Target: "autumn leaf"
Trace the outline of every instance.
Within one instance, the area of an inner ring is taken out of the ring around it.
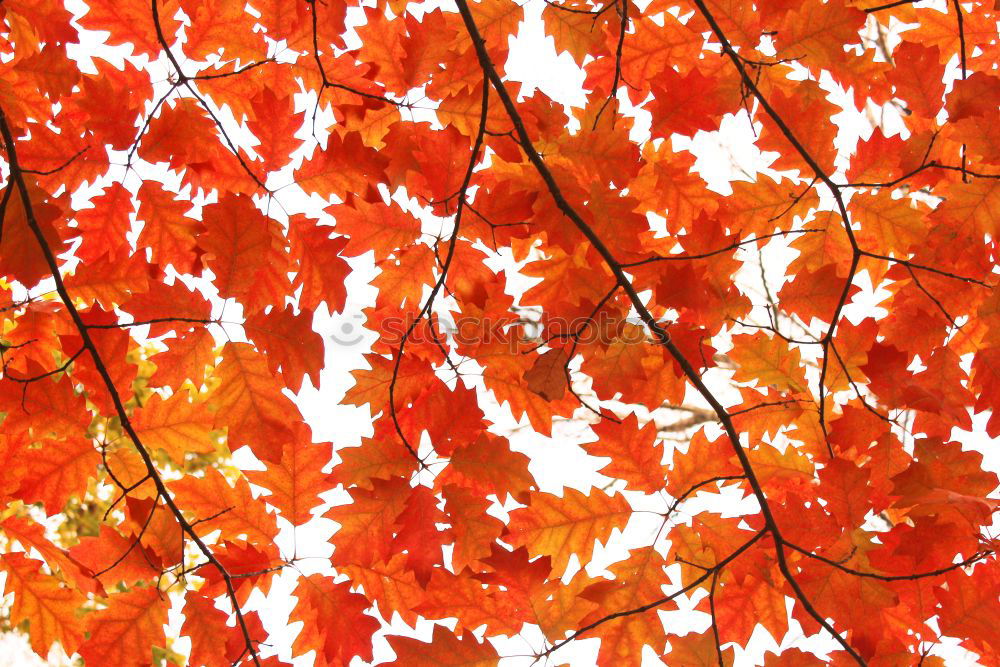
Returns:
[[[533,366],[525,373],[524,378],[529,389],[546,400],[555,400],[563,397],[568,388],[565,367],[568,361],[566,352],[562,349],[554,349],[546,352],[538,357]]]
[[[396,654],[396,661],[382,664],[403,665],[450,665],[466,667],[491,667],[498,664],[499,656],[490,644],[478,641],[472,633],[467,633],[460,639],[440,625],[435,625],[430,644],[406,637],[389,636],[390,645]]]
[[[147,446],[161,448],[169,454],[174,461],[183,462],[186,451],[202,452],[211,452],[215,448],[210,438],[213,427],[214,418],[207,410],[205,404],[192,401],[181,391],[166,399],[157,394],[152,395],[149,401],[141,410],[137,411],[132,424]]]
[[[623,530],[631,512],[629,505],[620,494],[609,495],[598,489],[592,489],[589,495],[568,487],[562,497],[539,492],[530,492],[529,507],[516,511],[512,514],[510,526],[511,539],[516,546],[527,545],[532,555],[547,555],[553,557],[553,570],[562,571],[574,553],[580,554],[582,559],[588,560],[593,551],[595,542],[607,540],[614,529]]]
[[[329,443],[312,443],[311,433],[305,424],[297,423],[294,429],[294,439],[284,443],[280,464],[270,464],[266,471],[248,471],[247,475],[250,481],[271,491],[266,501],[278,508],[282,516],[296,526],[306,522],[311,518],[311,511],[320,503],[319,494],[327,489],[327,476],[322,473],[323,468],[329,460]]]
[[[58,642],[68,654],[72,654],[84,639],[83,624],[76,611],[86,599],[81,593],[59,585],[55,580],[41,572],[41,562],[27,558],[21,553],[9,553],[0,557],[0,567],[6,575],[4,593],[13,592],[14,600],[11,610],[11,622],[16,626],[27,620],[32,647],[38,655],[46,655],[54,642]]]
[[[782,392],[805,392],[807,386],[805,375],[800,365],[800,353],[797,348],[792,348],[783,340],[777,337],[772,338],[762,334],[739,337],[739,344],[730,356],[737,365],[736,381],[755,381],[758,387],[770,387]]]
[[[190,637],[191,641],[191,661],[209,664],[226,661],[226,645],[218,640],[226,634],[228,615],[216,608],[212,600],[191,591],[185,598],[184,610],[185,621],[181,628],[181,634]]]
[[[89,637],[80,647],[79,652],[86,661],[96,663],[112,663],[132,667],[148,664],[151,660],[153,646],[163,647],[165,643],[164,627],[167,621],[167,604],[155,587],[145,587],[114,595],[109,598],[107,607],[88,616],[86,627]]]
[[[222,349],[223,359],[216,372],[222,380],[220,387],[210,398],[210,403],[216,410],[214,428],[226,427],[228,431],[230,450],[247,444],[266,461],[276,462],[281,460],[281,442],[292,436],[285,419],[290,409],[291,403],[271,381],[272,376],[266,366],[265,359],[250,345],[243,343],[229,343]]]
[[[208,469],[204,478],[188,477],[173,483],[171,487],[181,499],[183,506],[194,512],[204,533],[218,528],[230,539],[242,536],[252,543],[264,546],[271,545],[277,531],[273,515],[266,512],[262,505],[253,500],[247,481],[240,476],[232,486],[216,469]]]
[[[311,327],[311,313],[307,310],[295,314],[289,306],[282,310],[272,310],[266,313],[258,313],[248,318],[245,324],[248,335],[253,339],[259,350],[262,350],[273,374],[280,368],[290,390],[299,391],[305,376],[309,377],[314,387],[319,387],[319,373],[323,365],[323,340]]]
[[[293,593],[298,601],[291,619],[305,621],[304,629],[296,637],[292,649],[298,656],[311,650],[316,650],[315,660],[317,665],[332,665],[347,664],[355,655],[369,661],[372,655],[369,640],[379,623],[373,618],[362,613],[369,604],[362,595],[350,592],[348,583],[335,584],[328,578],[318,575],[301,577]]]

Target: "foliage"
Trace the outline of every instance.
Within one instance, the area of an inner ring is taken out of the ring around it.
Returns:
[[[55,644],[91,665],[280,663],[272,647],[293,632],[292,653],[326,666],[373,660],[373,646],[386,630],[398,664],[496,665],[504,638],[537,629],[545,658],[578,639],[598,638],[600,665],[636,665],[657,655],[668,665],[732,664],[763,631],[775,640],[765,664],[942,665],[937,646],[952,637],[986,664],[1000,664],[1000,575],[992,536],[998,479],[968,436],[979,413],[990,437],[1000,436],[1000,333],[996,262],[1000,197],[998,17],[992,3],[748,2],[737,0],[552,0],[540,12],[546,36],[585,73],[580,106],[569,107],[507,80],[508,55],[528,10],[512,0],[456,0],[438,7],[395,0],[361,4],[336,0],[88,0],[74,15],[57,0],[5,0],[0,8],[0,131],[5,164],[0,245],[2,567],[9,619],[44,657]],[[342,403],[370,409],[372,432],[356,447],[316,442],[292,398],[320,381],[328,360],[313,317],[346,308],[348,275],[370,259],[379,269],[364,325],[377,336]],[[541,437],[568,418],[592,425],[575,445],[602,461],[607,487],[550,489],[543,468],[496,425],[498,409]],[[735,122],[754,145],[755,165],[719,193],[696,169],[691,137],[712,133]],[[278,547],[279,535],[325,519],[336,523],[329,559]],[[294,580],[293,631],[260,617],[275,578]],[[652,512],[656,533],[612,563],[613,544]],[[691,406],[679,446],[660,429],[663,406]],[[693,608],[702,631],[677,631],[668,612]],[[404,637],[419,619],[451,621]],[[846,118],[869,118],[860,140]],[[319,494],[336,489],[345,500],[331,507]],[[747,277],[761,270],[763,294]],[[185,618],[166,629],[170,610]]]

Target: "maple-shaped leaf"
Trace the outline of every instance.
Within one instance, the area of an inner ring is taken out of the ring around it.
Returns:
[[[349,583],[334,583],[330,578],[319,575],[301,576],[292,594],[299,600],[291,616],[292,621],[300,620],[305,622],[303,629],[296,637],[292,648],[297,656],[315,649],[314,665],[347,665],[355,656],[371,661],[370,637],[380,626],[374,618],[363,613],[369,607],[369,603],[362,595],[350,592]]]
[[[281,370],[280,375],[289,389],[296,392],[300,390],[305,376],[309,377],[314,387],[319,387],[319,372],[323,365],[323,338],[312,329],[312,312],[304,310],[296,314],[289,305],[282,310],[273,309],[266,313],[258,313],[249,317],[244,325],[249,336],[262,351],[272,373],[278,374],[279,366]]]
[[[153,55],[161,49],[156,30],[161,29],[165,35],[172,37],[176,32],[180,24],[173,16],[177,8],[176,2],[165,1],[159,10],[162,23],[159,28],[155,27],[148,7],[132,6],[102,0],[88,3],[89,10],[79,21],[86,29],[108,32],[106,43],[111,46],[126,44],[131,44],[137,54]]]
[[[271,290],[287,292],[287,265],[287,257],[278,243],[279,233],[273,220],[263,215],[254,205],[249,197],[238,195],[227,195],[219,203],[208,206],[203,210],[203,219],[207,232],[198,243],[208,254],[207,265],[216,275],[215,284],[223,298],[237,298],[252,311],[270,302],[267,292]]]
[[[72,496],[81,497],[86,489],[88,478],[93,474],[102,459],[89,441],[79,436],[59,441],[55,440],[43,440],[40,448],[30,450],[32,475],[21,480],[21,484],[17,491],[17,496],[28,503],[41,502],[47,511],[53,513],[60,512],[68,499]]]
[[[166,641],[164,627],[167,622],[168,602],[155,587],[136,588],[109,597],[107,607],[87,616],[86,627],[89,637],[80,645],[79,653],[88,664],[117,664],[132,667],[151,664],[153,647],[165,647]]]
[[[761,442],[746,454],[751,461],[758,480],[762,486],[768,490],[768,495],[778,501],[788,490],[807,486],[812,482],[814,469],[808,457],[799,450],[790,446],[781,451],[768,443]],[[734,469],[739,465],[734,455],[731,459]]]
[[[417,583],[415,572],[406,566],[407,554],[400,553],[392,556],[387,562],[377,562],[369,566],[353,565],[342,566],[337,569],[349,577],[352,583],[362,586],[366,597],[377,604],[381,615],[385,618],[397,613],[404,622],[411,626],[416,624],[418,616],[413,610],[425,599],[424,589]]]
[[[15,61],[14,70],[19,80],[35,80],[40,92],[44,92],[51,101],[56,102],[70,93],[80,76],[80,72],[73,66],[71,61],[67,58],[64,50],[55,44],[46,44],[41,50],[28,56]]]
[[[740,580],[726,581],[716,587],[714,603],[716,623],[719,629],[720,643],[734,642],[743,646],[747,645],[755,629],[759,625],[765,629],[774,637],[784,637],[788,630],[785,595],[776,584],[782,580],[775,573],[764,571],[761,576],[748,576]]]
[[[699,633],[689,633],[682,636],[669,638],[670,649],[663,659],[678,667],[720,667],[717,639],[711,631]],[[727,647],[723,652],[722,667],[731,667],[734,663],[733,655],[734,651],[732,647]]]
[[[500,656],[489,642],[481,642],[471,633],[465,633],[460,640],[442,625],[435,625],[431,642],[427,643],[406,637],[389,636],[388,640],[396,656],[396,660],[390,663],[379,663],[387,665],[425,665],[429,666],[445,665],[467,667],[492,667],[499,664]]]
[[[372,485],[372,480],[377,478],[385,480],[400,476],[406,476],[416,471],[418,463],[395,434],[384,433],[370,439],[363,439],[361,446],[340,449],[336,452],[342,461],[335,465],[329,476],[331,484],[340,483],[346,487],[357,486],[370,489]]]
[[[933,76],[934,72],[944,73],[940,60],[940,52],[936,46],[929,46],[911,41],[903,41],[893,53],[894,68],[887,74],[887,78],[896,89],[896,95],[905,101],[909,111],[926,118],[934,118],[941,109],[945,88],[941,76]],[[949,104],[954,99],[950,95]]]
[[[250,595],[257,591],[267,595],[276,574],[285,563],[276,556],[271,544],[260,549],[251,544],[238,540],[236,541],[225,541],[213,547],[213,553],[216,559],[230,576],[230,580],[225,579],[219,569],[210,563],[203,565],[198,572],[205,580],[205,586],[199,591],[209,597],[215,598],[221,595],[229,596],[230,586],[234,589],[236,602],[242,606],[246,604]]]
[[[682,497],[691,493],[704,483],[713,478],[728,478],[741,477],[742,469],[732,462],[732,449],[730,444],[721,437],[710,441],[706,436],[704,430],[699,430],[692,437],[685,451],[674,450],[671,460],[671,466],[667,479],[667,489],[674,497]]]
[[[198,253],[195,248],[196,238],[203,226],[199,221],[186,215],[191,208],[182,201],[175,198],[175,193],[165,190],[159,182],[146,179],[141,186],[137,195],[140,203],[136,218],[144,223],[137,241],[138,247],[150,249],[152,262],[163,265],[171,264],[181,272],[186,273],[193,270],[198,259]]]
[[[27,287],[33,287],[44,277],[51,274],[51,270],[25,214],[24,206],[20,196],[14,194],[13,185],[9,182],[4,191],[8,203],[2,210],[3,234],[0,238],[0,254],[2,275],[9,279],[16,280]],[[53,224],[62,212],[58,204],[48,199],[45,193],[29,181],[28,190],[31,201],[31,208],[34,220],[50,248],[57,249],[61,246],[60,233]]]
[[[185,54],[195,60],[205,60],[207,56],[214,55],[221,49],[227,59],[237,58],[245,62],[261,60],[266,54],[266,45],[260,34],[253,31],[253,19],[244,12],[242,7],[224,0],[213,0],[195,3],[184,0],[179,3],[191,20],[191,25],[186,28],[186,40],[183,47]]]
[[[662,589],[668,582],[664,569],[664,558],[652,548],[647,547],[633,551],[627,560],[617,563],[609,568],[615,576],[614,580],[595,584],[583,591],[582,596],[598,603],[599,607],[583,620],[584,625],[596,620],[604,615],[603,609],[632,609],[661,600],[663,596]],[[618,664],[639,666],[642,662],[642,647],[648,645],[658,652],[664,650],[666,639],[663,624],[658,614],[633,614],[610,620],[599,627],[595,634],[602,638],[597,662],[602,665]]]
[[[377,152],[363,144],[358,133],[349,133],[343,137],[335,134],[330,136],[325,149],[317,149],[311,158],[305,161],[295,173],[296,183],[308,194],[318,194],[325,199],[334,196],[344,199],[348,193],[363,194],[376,183],[385,180],[384,171],[387,159]]]
[[[549,641],[555,642],[583,625],[583,619],[587,617],[599,607],[599,603],[582,597],[582,593],[593,585],[605,581],[588,575],[581,568],[568,584],[563,584],[560,580],[550,581],[532,594],[533,608],[537,609],[535,620]]]
[[[540,492],[531,492],[527,508],[516,510],[512,513],[509,526],[510,540],[516,546],[525,545],[533,555],[551,555],[553,570],[560,572],[564,570],[572,555],[576,554],[583,563],[589,562],[596,541],[607,541],[614,529],[623,530],[628,521],[632,511],[628,503],[620,494],[610,495],[599,489],[591,489],[588,495],[575,489],[566,488],[562,497]]]
[[[547,400],[529,388],[523,377],[534,364],[529,356],[521,354],[511,349],[511,343],[500,340],[487,339],[479,355],[481,362],[485,365],[484,380],[486,387],[494,393],[498,402],[509,404],[513,415],[518,419],[526,414],[533,427],[543,433],[549,433],[551,429],[552,419],[556,414],[572,412],[576,405],[576,398],[569,394],[551,400]]]
[[[197,386],[202,384],[209,369],[214,367],[216,360],[214,340],[210,332],[204,328],[198,328],[171,339],[171,346],[166,350],[151,357],[152,363],[157,367],[149,383],[152,387],[169,387],[179,389],[187,379]]]
[[[703,512],[694,516],[690,525],[681,524],[674,526],[669,535],[671,555],[681,563],[682,581],[687,582],[698,579],[705,571],[731,554],[737,549],[745,545],[752,534],[741,527],[739,519],[725,518],[719,515]],[[710,583],[701,584],[707,589]]]
[[[271,381],[273,377],[266,365],[265,358],[250,345],[243,343],[227,343],[222,350],[223,360],[215,372],[222,382],[210,398],[210,405],[216,409],[214,427],[228,429],[229,449],[234,450],[246,443],[261,458],[266,461],[277,462],[281,460],[282,443],[293,438],[286,416],[293,412],[292,404]]]
[[[402,248],[377,264],[381,272],[371,283],[379,289],[380,302],[396,305],[405,304],[407,309],[415,312],[422,306],[423,286],[432,283],[433,253],[425,244],[413,244]]]
[[[204,142],[210,142],[216,134],[213,122],[194,98],[187,97],[178,99],[173,105],[163,105],[159,114],[149,122],[148,130],[144,136],[137,153],[142,158],[151,162],[167,162],[172,169],[182,168],[190,164],[204,160],[205,156],[197,147]]]
[[[249,103],[256,119],[248,121],[247,125],[260,142],[253,150],[263,159],[263,171],[275,171],[282,168],[291,160],[291,156],[304,142],[294,136],[302,126],[305,116],[305,112],[294,113],[294,100],[290,94],[279,97],[279,93],[265,86]]]
[[[387,204],[377,201],[373,203],[354,196],[345,203],[327,208],[326,211],[336,219],[336,232],[350,237],[342,251],[346,256],[355,256],[374,249],[376,259],[383,259],[397,249],[410,245],[416,241],[420,233],[420,221],[412,214],[400,208],[398,204],[391,201]]]
[[[86,598],[81,593],[61,585],[56,578],[41,571],[42,562],[24,557],[23,553],[16,552],[0,555],[0,568],[6,575],[4,593],[13,593],[13,603],[10,610],[11,623],[16,626],[27,620],[32,649],[40,656],[47,656],[50,648],[57,641],[68,654],[72,654],[84,639],[83,622],[77,615],[77,611]]]
[[[82,94],[73,98],[74,107],[88,115],[88,129],[116,150],[128,150],[135,138],[135,121],[145,110],[145,102],[151,98],[153,93],[150,77],[141,69],[126,59],[120,63],[121,67],[98,56],[92,59],[95,70],[94,74],[84,73],[80,81]],[[122,113],[107,114],[108,105],[113,102]]]
[[[949,573],[944,584],[934,588],[934,594],[941,603],[940,615],[942,631],[950,635],[969,639],[967,645],[984,656],[1000,654],[1000,648],[990,627],[993,619],[1000,610],[998,606],[998,581],[995,567],[980,566],[968,577],[959,571]]]
[[[518,633],[526,620],[524,612],[513,605],[506,597],[488,589],[481,581],[472,577],[468,569],[457,575],[442,569],[435,569],[425,592],[425,597],[414,611],[429,619],[457,618],[456,632],[471,631],[485,624],[489,635],[512,635]]]
[[[806,270],[798,274],[793,281],[785,285],[778,294],[781,309],[799,316],[807,323],[814,318],[827,321],[832,317],[835,308],[844,293],[843,277],[839,275],[837,266],[829,263],[814,272]],[[853,284],[849,287],[847,299],[848,303],[860,289]]]
[[[269,464],[266,471],[247,471],[247,476],[251,482],[267,489],[271,492],[266,501],[278,508],[282,516],[294,525],[301,525],[311,519],[311,510],[320,504],[319,494],[329,488],[327,476],[321,472],[330,459],[329,443],[313,444],[310,429],[301,422],[295,425],[294,438],[284,444],[280,463]]]
[[[130,215],[133,211],[132,194],[119,184],[115,183],[99,195],[91,200],[92,208],[82,210],[76,215],[77,227],[82,238],[82,244],[76,251],[77,256],[86,264],[106,254],[113,258],[123,254],[128,254],[130,248],[125,235],[130,229]]]
[[[395,519],[398,529],[394,538],[392,547],[394,551],[405,551],[407,555],[407,568],[414,570],[418,582],[425,587],[433,570],[441,565],[443,560],[442,547],[453,541],[449,532],[438,529],[435,524],[447,522],[447,516],[437,507],[439,500],[430,488],[422,485],[413,488],[406,500],[405,505]]]
[[[390,385],[395,387],[394,395],[397,405],[404,405],[411,402],[420,395],[430,382],[438,382],[437,377],[429,364],[412,356],[404,356],[397,370],[395,362],[382,356],[368,354],[365,358],[372,368],[351,371],[356,383],[347,392],[344,399],[345,404],[362,406],[367,403],[371,406],[372,413],[376,414],[388,405]]]
[[[898,596],[883,582],[873,578],[853,576],[841,570],[816,561],[803,564],[804,571],[796,579],[813,604],[822,605],[828,614],[834,613],[844,626],[844,631],[849,632],[850,643],[862,657],[873,655],[877,644],[886,634],[881,623],[872,624],[871,620],[889,617],[899,602]],[[810,629],[818,627],[812,617],[807,615],[801,605],[794,605],[792,611],[793,617]]]
[[[451,556],[452,568],[456,571],[461,571],[467,566],[473,566],[476,561],[489,554],[494,540],[500,537],[504,527],[502,522],[487,513],[490,503],[481,499],[468,489],[453,485],[447,485],[441,490],[446,503],[445,508],[454,538],[454,545]]]
[[[785,15],[781,28],[780,49],[779,53],[783,56],[804,60],[804,66],[817,69],[842,64],[848,57],[843,48],[843,44],[853,44],[861,40],[858,34],[865,22],[865,14],[856,8],[847,6],[833,6],[819,2],[804,2],[795,10]]]
[[[176,462],[183,462],[187,452],[202,453],[213,451],[215,447],[210,438],[214,425],[214,417],[207,409],[204,403],[192,402],[184,392],[179,392],[166,399],[157,394],[152,395],[149,400],[132,418],[132,424],[145,446],[152,448],[162,448]]]
[[[605,34],[596,16],[588,16],[589,5],[580,2],[578,7],[567,4],[563,9],[551,6],[544,7],[542,15],[546,35],[553,38],[557,52],[568,51],[577,63],[582,66],[585,56],[605,54],[609,52],[606,43]],[[581,11],[566,11],[566,9],[576,9]]]
[[[562,398],[569,387],[567,377],[568,373],[566,366],[569,360],[563,348],[549,350],[538,357],[532,367],[523,375],[529,389],[546,400],[557,400]]]
[[[313,221],[301,216],[293,216],[289,224],[289,234],[291,241],[291,256],[297,263],[296,274],[293,280],[293,288],[302,287],[299,297],[299,303],[302,308],[315,310],[321,302],[327,302],[329,311],[343,311],[346,299],[345,280],[351,269],[345,260],[339,256],[347,240],[341,237],[329,238],[333,228],[318,225]]]
[[[136,535],[124,535],[115,528],[104,524],[99,528],[97,536],[86,536],[80,539],[80,543],[70,549],[70,555],[95,573],[102,583],[124,582],[128,585],[133,585],[140,581],[155,582],[161,572],[151,562],[149,555],[144,549],[135,546]]]
[[[535,481],[528,468],[529,458],[522,453],[513,451],[507,439],[491,437],[484,433],[475,440],[455,450],[448,465],[435,480],[438,485],[453,484],[470,488],[473,492],[483,495],[496,494],[499,499],[505,500],[508,494],[516,499],[535,486]]]
[[[107,253],[91,261],[84,264],[71,276],[66,279],[67,289],[73,290],[73,295],[87,303],[96,303],[104,310],[109,311],[131,299],[133,294],[141,294],[149,289],[149,281],[153,267],[135,256],[127,258],[116,258]]]
[[[375,562],[389,560],[396,519],[405,507],[406,500],[410,493],[410,487],[398,476],[388,480],[372,479],[372,490],[357,488],[349,490],[353,502],[331,508],[323,516],[339,523],[340,527],[332,540],[335,546],[333,560],[335,564],[357,564],[368,565]]]
[[[208,468],[204,478],[187,477],[171,483],[170,488],[179,496],[178,504],[193,512],[199,521],[199,528],[206,533],[219,528],[229,540],[243,535],[249,542],[264,546],[271,545],[277,533],[274,516],[266,512],[262,505],[254,501],[247,481],[241,477],[236,480],[235,486],[231,485],[220,472],[213,468]]]
[[[756,381],[758,387],[771,387],[781,392],[803,393],[807,391],[807,383],[804,371],[800,364],[801,354],[798,348],[790,347],[788,343],[779,337],[770,337],[762,333],[733,337],[737,342],[730,356],[737,365],[737,370],[734,378],[738,381]]]
[[[942,220],[965,226],[969,226],[978,233],[996,233],[1000,219],[1000,188],[994,179],[973,179],[969,184],[949,191],[949,197],[929,215],[932,220]]]
[[[652,131],[655,136],[669,137],[674,133],[692,136],[700,130],[712,131],[717,129],[723,115],[732,111],[739,101],[736,89],[728,87],[716,78],[707,76],[697,68],[693,68],[683,76],[670,68],[666,68],[653,84],[653,98],[651,105],[654,121]]]
[[[220,638],[226,635],[229,629],[227,625],[228,615],[216,607],[213,600],[190,590],[185,597],[184,611],[185,619],[180,631],[181,635],[190,637],[191,641],[190,659],[191,663],[208,665],[228,662],[225,642],[220,642]]]
[[[635,490],[652,493],[663,488],[667,470],[662,463],[663,453],[662,445],[657,444],[657,426],[651,420],[640,429],[634,412],[619,423],[604,419],[592,427],[599,438],[597,442],[582,445],[591,456],[610,457],[611,461],[600,470],[601,474],[625,480],[628,486]]]
[[[947,442],[939,438],[923,438],[914,442],[915,458],[904,471],[893,477],[892,495],[896,496],[895,505],[909,508],[908,514],[915,516],[930,514],[962,525],[977,526],[988,519],[997,508],[996,500],[985,498],[997,484],[997,475],[982,469],[982,455],[975,451],[963,451],[959,443],[953,441]]]

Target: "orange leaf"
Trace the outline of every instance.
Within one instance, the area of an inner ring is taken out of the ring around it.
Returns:
[[[599,471],[605,475],[625,480],[628,486],[635,490],[652,493],[664,488],[667,469],[662,463],[663,453],[662,445],[657,444],[657,426],[652,420],[639,429],[637,417],[631,413],[620,424],[607,420],[602,420],[592,426],[599,438],[597,442],[582,445],[589,455],[601,457],[610,457],[611,461]]]
[[[206,534],[217,529],[221,530],[226,539],[234,539],[242,535],[250,542],[265,547],[271,546],[278,531],[272,514],[267,513],[262,505],[253,499],[247,481],[240,476],[233,487],[216,469],[208,468],[204,478],[186,477],[171,483],[170,487],[177,495],[178,505],[194,513],[198,522],[199,533]]]
[[[280,366],[280,376],[290,390],[297,392],[301,389],[304,376],[308,375],[314,387],[319,387],[320,370],[323,366],[324,341],[312,328],[312,311],[305,310],[295,315],[290,305],[281,310],[272,309],[269,313],[258,313],[249,317],[244,325],[248,334],[263,353],[271,372],[277,375]]]
[[[327,477],[321,470],[331,460],[329,443],[313,444],[309,427],[299,421],[294,427],[294,438],[284,444],[280,463],[269,465],[266,471],[247,471],[247,477],[253,483],[266,488],[272,493],[265,499],[280,511],[282,516],[294,525],[301,525],[313,518],[310,511],[321,503],[319,494],[329,488]]]
[[[215,450],[210,437],[213,427],[213,417],[206,409],[204,403],[193,402],[181,391],[165,399],[154,393],[145,405],[134,414],[132,423],[142,442],[148,448],[162,448],[176,463],[184,462],[186,452],[205,453]]]
[[[86,625],[89,636],[78,649],[85,662],[93,664],[114,664],[132,667],[150,664],[152,660],[152,647],[166,647],[164,626],[167,622],[167,601],[154,586],[116,594],[110,597],[106,608],[88,615]]]
[[[369,250],[374,250],[376,260],[381,260],[397,249],[413,244],[420,236],[420,221],[412,214],[401,209],[397,203],[390,201],[389,205],[377,200],[374,204],[357,197],[349,199],[347,203],[330,207],[325,210],[336,219],[336,232],[350,237],[342,252],[349,257],[363,254]]]
[[[56,578],[41,572],[42,562],[26,558],[22,553],[9,553],[0,556],[0,567],[6,575],[4,593],[13,592],[14,600],[10,612],[11,623],[16,626],[27,620],[32,649],[40,656],[46,657],[53,642],[59,642],[66,653],[71,655],[81,643],[84,637],[82,620],[77,616],[78,608],[83,605],[85,598],[81,593],[60,585]]]
[[[291,439],[292,435],[287,422],[287,416],[294,413],[292,404],[271,381],[273,377],[265,365],[265,359],[250,345],[243,343],[227,343],[222,350],[223,359],[216,372],[222,383],[210,397],[210,405],[216,409],[214,428],[228,428],[229,446],[232,451],[246,443],[262,460],[276,462],[281,460],[282,442]]]
[[[370,605],[362,595],[350,592],[348,583],[333,583],[330,578],[319,575],[301,576],[293,594],[299,601],[292,613],[292,619],[305,621],[305,625],[293,643],[293,652],[299,655],[316,649],[315,664],[319,666],[346,665],[356,656],[369,661],[373,658],[369,639],[379,626],[378,621],[363,613]]]
[[[500,658],[495,649],[487,642],[479,642],[472,633],[465,633],[461,640],[441,625],[435,625],[431,642],[427,643],[406,637],[389,636],[388,640],[396,655],[396,661],[386,664],[402,666],[444,666],[449,665],[467,667],[493,667],[499,664]]]
[[[596,541],[606,541],[615,529],[623,530],[632,512],[628,503],[620,494],[610,495],[599,489],[592,489],[589,496],[568,487],[562,497],[540,492],[530,492],[529,507],[512,512],[509,527],[511,543],[516,546],[525,545],[533,555],[551,555],[553,570],[561,573],[566,567],[572,555],[576,554],[582,563],[589,562]]]

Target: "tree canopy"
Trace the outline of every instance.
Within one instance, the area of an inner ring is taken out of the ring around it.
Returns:
[[[1000,572],[996,552],[1000,420],[1000,127],[999,16],[993,2],[837,0],[456,0],[440,3],[399,0],[5,0],[0,6],[0,314],[0,557],[7,628],[25,631],[39,656],[58,649],[90,666],[286,664],[291,655],[320,666],[371,663],[386,640],[398,665],[488,665],[570,660],[573,646],[595,638],[598,665],[944,665],[950,655],[1000,665]],[[558,100],[508,74],[518,42],[536,28],[578,77],[573,100]],[[296,397],[322,381],[346,405],[369,411],[365,426],[318,443]],[[552,488],[545,463],[519,437],[571,447],[607,481]],[[266,614],[278,580],[289,581],[294,607],[285,624]],[[318,332],[351,302],[364,304],[357,327]],[[331,360],[361,344],[365,366],[336,377]],[[313,553],[295,538],[324,521],[332,537]],[[368,270],[371,288],[350,281]]]

